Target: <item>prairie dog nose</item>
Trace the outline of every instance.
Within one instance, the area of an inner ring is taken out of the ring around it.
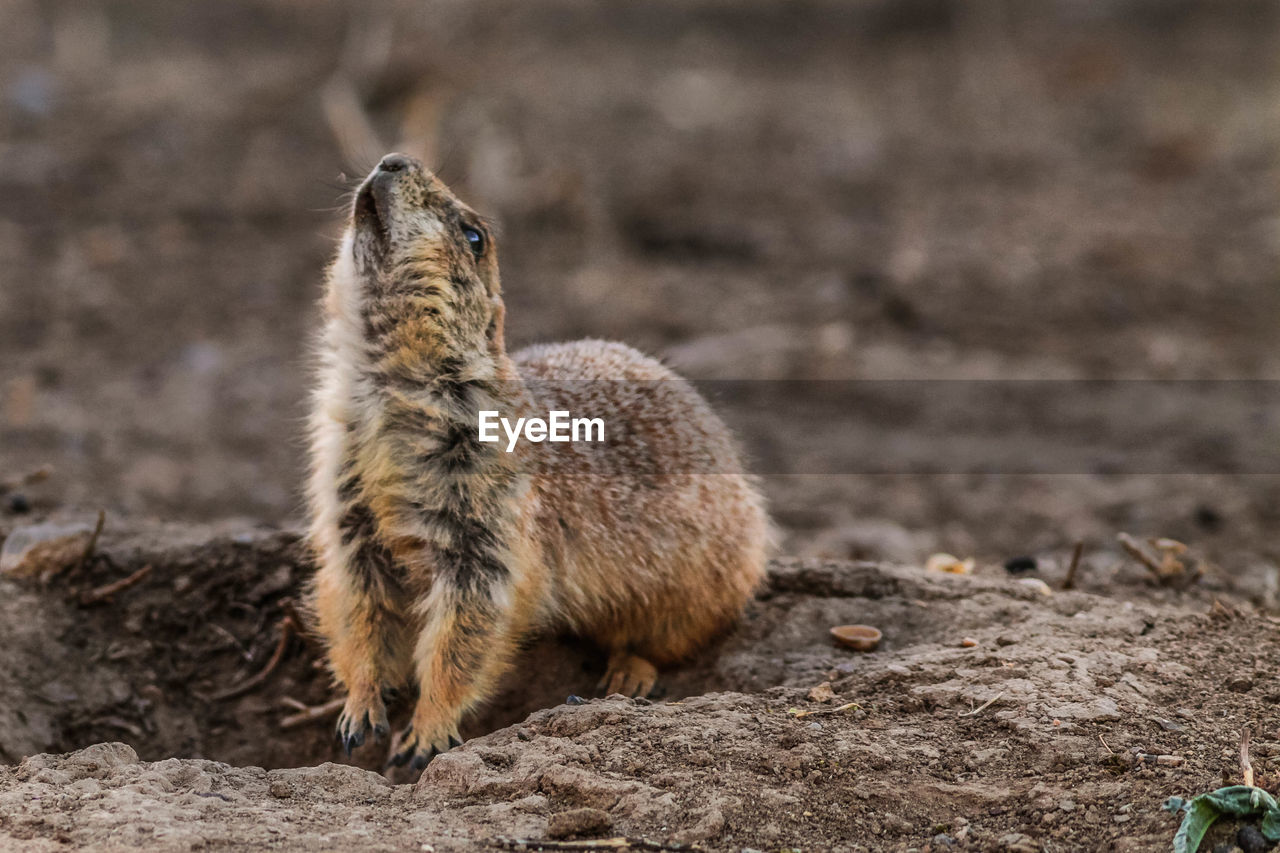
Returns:
[[[414,160],[406,155],[398,153],[392,153],[383,157],[378,166],[379,171],[388,172],[395,172],[406,171],[416,165]]]

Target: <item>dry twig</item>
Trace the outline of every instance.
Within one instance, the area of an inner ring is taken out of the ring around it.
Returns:
[[[1194,558],[1187,556],[1188,549],[1186,545],[1175,540],[1164,538],[1149,538],[1146,543],[1159,555],[1153,558],[1142,544],[1126,533],[1121,532],[1117,535],[1117,539],[1125,551],[1144,566],[1158,584],[1185,590],[1202,577],[1203,571]]]
[[[827,716],[842,713],[846,711],[858,708],[857,703],[847,703],[836,708],[808,710],[789,709],[788,714],[796,719],[819,716]]]
[[[108,600],[118,593],[138,583],[150,574],[154,567],[148,564],[126,577],[117,581],[100,586],[82,594],[79,600],[82,605],[89,605]]]
[[[1149,570],[1156,579],[1163,582],[1164,576],[1161,565],[1152,558],[1133,537],[1126,533],[1117,534],[1117,539],[1125,551]]]
[[[105,510],[100,509],[98,515],[94,529],[78,564],[76,570],[77,572],[82,571],[86,567],[93,556],[96,549],[97,543],[104,526],[105,520]]]
[[[529,839],[499,836],[488,839],[489,844],[511,850],[543,850],[564,851],[621,850],[696,851],[704,849],[701,845],[672,842],[662,842],[641,838],[617,837],[601,839],[559,841],[555,840]]]
[[[1251,732],[1251,728],[1247,725],[1242,731],[1240,750],[1240,763],[1244,785],[1250,787],[1254,787],[1254,773],[1249,754],[1249,748]]]
[[[301,706],[298,713],[287,716],[280,721],[280,727],[283,731],[299,727],[315,721],[324,719],[331,716],[341,710],[345,703],[345,699],[338,698],[317,706],[307,706],[290,699],[290,705]]]
[[[317,654],[322,651],[323,642],[313,629],[305,613],[299,610],[295,601],[290,598],[280,600],[280,606],[286,617],[292,620],[292,628],[295,634],[299,636],[312,654]]]
[[[1084,545],[1083,541],[1078,541],[1075,546],[1068,570],[1062,585],[1062,590],[1070,590],[1074,588],[1076,576],[1082,554]]]
[[[970,717],[975,716],[996,702],[1004,695],[1004,691],[1001,691],[994,696],[975,709],[968,712],[962,712],[957,715],[960,717]]]
[[[208,622],[208,627],[223,637],[240,652],[247,662],[252,662],[252,653],[229,631],[216,623]]]
[[[271,658],[259,672],[239,684],[214,694],[210,698],[215,701],[221,701],[239,696],[261,685],[278,667],[283,660],[294,626],[293,619],[287,615],[280,622],[280,637],[276,648]]]

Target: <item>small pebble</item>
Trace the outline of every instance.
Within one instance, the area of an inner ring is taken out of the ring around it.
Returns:
[[[1052,589],[1042,580],[1038,578],[1019,578],[1017,583],[1033,590],[1043,596],[1048,596],[1052,595]]]
[[[837,642],[858,651],[869,652],[876,649],[882,637],[881,631],[872,626],[860,625],[848,625],[832,627],[830,632]]]
[[[1007,560],[1004,565],[1005,570],[1010,574],[1021,574],[1036,571],[1038,567],[1037,561],[1034,557],[1028,556],[1019,556]]]
[[[810,701],[824,703],[832,701],[836,695],[832,689],[830,682],[823,682],[809,690],[807,697]]]
[[[935,553],[926,560],[925,571],[955,574],[971,574],[976,566],[975,561],[972,557],[962,560],[950,554],[944,553]]]
[[[975,639],[970,637],[966,637],[961,639],[960,646],[964,648],[970,648],[978,646],[978,641]]]
[[[269,793],[274,797],[281,799],[287,799],[292,797],[294,793],[292,786],[288,783],[282,780],[273,780],[269,787]]]
[[[565,704],[573,706],[582,705],[586,704],[586,700],[575,694],[571,694],[565,699]]]
[[[92,536],[93,525],[82,523],[45,523],[16,529],[9,534],[0,550],[0,574],[17,578],[37,576],[48,577],[79,562]]]

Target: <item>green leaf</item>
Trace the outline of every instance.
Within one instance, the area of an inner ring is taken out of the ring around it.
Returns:
[[[1202,796],[1192,799],[1186,809],[1186,814],[1173,840],[1173,853],[1196,853],[1200,843],[1213,822],[1220,816],[1219,810]]]
[[[1266,839],[1273,842],[1280,841],[1280,811],[1273,810],[1268,812],[1263,818],[1260,824],[1260,830]]]
[[[1186,814],[1173,840],[1173,853],[1195,853],[1212,823],[1223,815],[1243,818],[1261,816],[1260,828],[1265,838],[1272,841],[1280,840],[1280,805],[1272,795],[1260,788],[1248,786],[1229,786],[1196,797],[1188,801],[1175,797],[1169,798],[1163,806],[1169,811],[1185,810]]]

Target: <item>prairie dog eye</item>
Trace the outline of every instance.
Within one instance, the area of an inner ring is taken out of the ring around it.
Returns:
[[[468,226],[463,226],[462,233],[472,253],[477,257],[481,256],[484,252],[485,246],[485,237],[477,230]]]

